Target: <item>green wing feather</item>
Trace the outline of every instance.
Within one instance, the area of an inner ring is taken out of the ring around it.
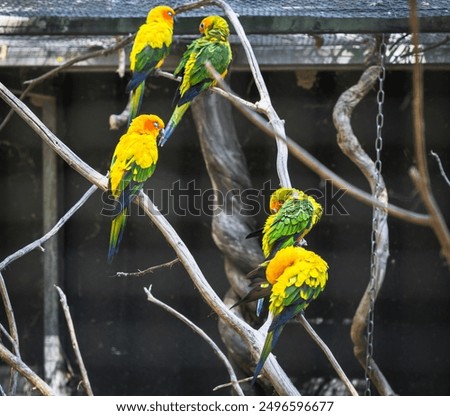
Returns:
[[[170,48],[164,45],[160,48],[152,48],[147,45],[140,52],[136,54],[136,62],[134,72],[150,72],[156,67],[158,63],[168,55]]]
[[[278,250],[293,244],[302,239],[304,235],[308,232],[312,225],[312,219],[314,212],[314,208],[310,201],[306,199],[297,199],[293,198],[286,201],[277,213],[273,214],[274,218],[269,227],[263,231],[263,245],[269,249],[270,257],[274,255],[273,249]]]
[[[209,42],[198,52],[195,64],[189,74],[190,84],[194,85],[202,82],[209,81],[209,84],[205,88],[211,85],[213,81],[205,66],[205,64],[208,60],[220,75],[227,69],[231,59],[231,51],[228,43],[220,42],[221,43],[213,42]]]

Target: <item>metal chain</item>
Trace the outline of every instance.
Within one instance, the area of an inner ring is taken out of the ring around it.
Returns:
[[[373,350],[374,328],[374,316],[376,288],[375,289],[377,268],[377,241],[376,230],[378,229],[377,216],[373,215],[371,238],[371,273],[369,285],[369,309],[367,318],[366,329],[367,344],[366,347],[366,364],[365,377],[366,387],[365,394],[371,396],[371,379]],[[379,186],[382,167],[381,152],[383,144],[382,131],[384,120],[383,108],[385,96],[384,88],[385,74],[385,66],[386,50],[387,46],[385,40],[385,36],[383,33],[379,48],[380,65],[381,69],[378,79],[378,91],[376,96],[378,111],[376,118],[376,132],[375,147],[376,155],[375,159],[376,179],[376,186],[374,192],[376,197],[379,191]]]

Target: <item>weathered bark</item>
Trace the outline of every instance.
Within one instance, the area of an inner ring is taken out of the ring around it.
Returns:
[[[368,374],[380,394],[387,395],[394,394],[393,390],[372,357],[367,364],[366,356],[367,342],[365,336],[371,296],[375,302],[385,276],[387,260],[389,255],[389,240],[387,220],[388,216],[387,209],[373,207],[373,218],[375,241],[375,248],[373,270],[373,278],[369,283],[354,316],[351,329],[351,337],[354,344],[354,353],[363,368],[369,367]],[[337,132],[337,141],[343,153],[355,163],[369,182],[373,196],[387,207],[388,203],[387,190],[383,178],[376,168],[375,164],[363,149],[353,131],[350,123],[352,111],[374,85],[380,71],[380,67],[372,66],[365,70],[357,84],[351,87],[340,96],[333,111],[333,119]]]
[[[222,206],[216,205],[212,221],[212,234],[214,241],[225,257],[225,271],[231,286],[224,300],[227,305],[231,305],[248,292],[248,282],[245,275],[263,260],[260,246],[255,239],[245,239],[246,235],[255,229],[255,223],[251,216],[243,214],[243,205],[240,196],[241,192],[252,187],[246,162],[239,143],[231,111],[231,105],[224,99],[216,94],[209,94],[198,99],[193,103],[192,108],[203,154],[216,197],[216,202],[224,202]],[[248,376],[252,372],[254,367],[249,350],[233,329],[219,321],[219,328],[223,341],[229,352],[231,361],[243,375]],[[244,317],[247,322],[254,325],[258,323],[252,310],[247,307],[237,308],[236,313]],[[250,389],[245,389],[245,394],[251,394]]]

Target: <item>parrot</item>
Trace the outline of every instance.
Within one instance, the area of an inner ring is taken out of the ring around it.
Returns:
[[[205,66],[205,62],[209,61],[223,79],[227,74],[229,65],[232,59],[232,51],[228,40],[229,34],[229,28],[225,19],[219,16],[212,15],[204,18],[200,24],[199,30],[202,36],[194,40],[187,48],[174,72],[174,76],[181,76],[181,82],[177,89],[174,99],[174,110],[166,128],[165,137],[158,143],[162,147],[169,138],[193,100],[201,93],[211,87],[215,86],[216,81],[212,79]]]
[[[288,246],[299,245],[303,244],[303,238],[321,218],[322,212],[322,207],[313,197],[309,196],[302,191],[294,188],[283,188],[276,189],[272,194],[269,203],[269,207],[271,214],[266,220],[264,227],[247,235],[246,238],[250,238],[262,234],[262,248],[266,260],[253,270],[247,274],[247,278],[251,280],[250,286],[252,289],[249,293],[231,307],[258,300],[256,311],[256,315],[260,316],[262,310],[264,299],[270,294],[271,288],[264,278],[265,270],[270,259],[275,255],[277,251]]]
[[[114,257],[118,252],[119,245],[122,238],[127,216],[128,208],[143,187],[145,182],[154,172],[158,158],[158,152],[157,141],[164,135],[164,122],[159,116],[152,114],[142,114],[133,119],[127,131],[120,139],[114,151],[110,166],[109,185],[109,190],[114,199],[114,208],[112,213],[114,217],[112,221],[109,244],[108,263],[111,263]]]
[[[309,305],[325,288],[328,278],[328,264],[317,254],[302,247],[291,246],[279,250],[266,266],[266,278],[271,287],[269,311],[273,319],[269,327],[260,357],[255,369],[252,383],[254,384],[269,354],[273,350],[286,323],[303,312]]]
[[[250,238],[262,234],[262,247],[263,253],[266,259],[270,259],[279,249],[296,244],[302,244],[303,239],[320,219],[322,215],[323,208],[313,197],[306,194],[302,191],[294,188],[280,188],[272,193],[269,204],[269,207],[272,214],[267,218],[263,228],[255,231],[247,235],[246,238]]]
[[[134,117],[138,114],[142,101],[145,85],[145,81],[146,77],[162,65],[165,59],[168,55],[172,44],[174,20],[175,12],[170,6],[157,6],[149,11],[146,21],[139,29],[136,35],[130,54],[130,69],[132,72],[132,76],[126,87],[126,92],[131,94],[131,104],[130,113],[128,121],[128,126]]]

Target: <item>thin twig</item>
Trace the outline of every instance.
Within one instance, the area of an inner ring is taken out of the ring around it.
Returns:
[[[75,330],[68,305],[66,296],[59,286],[54,285],[58,292],[60,299],[65,318],[67,323],[68,329],[76,359],[79,366],[81,375],[82,383],[86,392],[88,396],[93,396],[93,394],[89,379],[85,365],[81,354],[76,336]]]
[[[104,56],[124,47],[133,40],[135,35],[129,35],[110,47],[86,53],[70,59],[63,64],[51,70],[36,78],[23,82],[27,86],[18,99],[23,100],[27,96],[36,85],[52,77],[79,62],[100,56]],[[14,111],[10,110],[0,125],[0,132],[10,119]]]
[[[203,1],[198,1],[190,3],[184,4],[180,6],[174,8],[176,15],[195,9],[211,4],[211,0],[201,0]]]
[[[416,0],[409,0],[410,8],[410,24],[415,60],[413,64],[413,75],[412,79],[413,85],[413,101],[412,105],[413,119],[413,125],[415,156],[417,167],[417,172],[413,166],[410,170],[410,174],[431,217],[431,225],[441,245],[441,252],[450,268],[450,233],[439,207],[434,198],[430,184],[430,180],[427,163],[423,100],[423,67],[419,60],[419,40],[420,26],[418,17],[417,4]]]
[[[155,304],[168,312],[185,324],[206,341],[208,345],[212,348],[214,352],[223,363],[225,366],[229,374],[232,386],[236,392],[240,396],[245,396],[239,384],[235,373],[233,368],[231,364],[225,355],[211,338],[200,328],[191,321],[185,316],[176,310],[165,303],[157,299],[151,292],[151,284],[148,289],[144,287],[144,290],[147,295],[147,300]]]
[[[61,65],[36,78],[29,80],[25,81],[24,84],[30,84],[35,85],[42,82],[47,79],[52,77],[56,75],[60,72],[74,65],[79,62],[83,61],[100,56],[104,56],[116,51],[124,47],[128,44],[131,43],[135,36],[135,34],[125,37],[111,46],[107,48],[101,49],[83,54],[80,55],[68,60]]]
[[[233,385],[232,382],[228,382],[228,383],[221,384],[214,387],[213,390],[213,391],[217,391],[224,388],[230,387]],[[244,383],[252,381],[254,377],[252,376],[237,380],[237,383],[241,384]],[[258,379],[262,377],[262,376],[260,373],[257,377]]]
[[[449,187],[450,185],[450,180],[447,175],[444,169],[440,158],[438,154],[433,151],[430,151],[430,153],[436,160],[438,164],[439,169],[442,177],[443,177],[446,182]]]
[[[0,359],[4,361],[8,366],[12,368],[19,373],[24,377],[45,396],[51,396],[55,395],[51,387],[43,380],[29,367],[18,357],[10,352],[4,345],[0,343]]]
[[[0,323],[0,331],[3,335],[11,344],[14,348],[15,350],[17,347],[16,343],[15,341],[8,332],[4,326]]]
[[[71,217],[89,198],[97,189],[97,185],[92,185],[72,208],[68,210],[64,216],[59,220],[51,230],[38,239],[5,258],[0,264],[0,271],[6,268],[9,264],[33,250],[37,248],[42,249],[42,244],[49,239],[55,235],[61,228]]]
[[[174,259],[165,263],[153,266],[150,267],[141,271],[135,272],[118,272],[112,277],[141,277],[147,274],[153,273],[153,272],[162,268],[170,268],[175,264],[179,262],[179,261],[178,257]]]
[[[296,317],[296,321],[300,322],[311,337],[317,344],[322,350],[329,361],[335,370],[338,376],[347,388],[352,396],[359,396],[356,390],[335,358],[331,351],[328,347],[315,331],[306,319],[303,313]]]
[[[331,180],[334,185],[343,189],[356,199],[361,202],[371,206],[382,208],[386,208],[391,215],[406,221],[420,225],[429,226],[431,219],[429,215],[417,213],[390,204],[386,207],[379,201],[370,194],[356,187],[344,179],[328,168],[312,155],[304,148],[287,136],[287,144],[291,154],[322,178]],[[254,124],[271,137],[276,137],[273,128],[258,114],[251,110],[241,103],[241,99],[236,99],[236,94],[234,94],[228,86],[220,77],[214,69],[210,67],[210,71],[220,87],[225,93],[221,94],[226,98]]]
[[[19,338],[17,326],[12,305],[6,285],[0,268],[0,293],[4,307],[5,312],[7,319],[9,328],[9,332],[10,338],[13,340],[12,345],[14,354],[19,360],[21,357],[19,345]],[[17,373],[13,367],[11,367],[10,376],[9,394],[15,395],[17,387]]]
[[[213,310],[245,340],[255,360],[260,356],[264,339],[260,334],[230,311],[213,289],[201,271],[192,255],[177,233],[148,197],[141,191],[136,201],[157,227],[172,247],[182,263],[203,298]],[[81,159],[46,127],[27,106],[16,97],[0,82],[0,97],[6,101],[17,113],[42,139],[49,146],[71,167],[81,175],[102,190],[107,190],[107,178],[95,170]],[[287,376],[272,355],[265,364],[265,374],[279,395],[299,395],[298,391],[289,380]]]
[[[423,47],[419,48],[419,55],[423,55],[424,53],[437,48],[446,44],[450,42],[450,36],[447,35],[445,38],[438,42],[432,44],[426,47]],[[402,54],[397,58],[403,58],[403,59],[409,56],[411,56],[415,54],[415,53],[414,49],[413,51],[409,51]]]

